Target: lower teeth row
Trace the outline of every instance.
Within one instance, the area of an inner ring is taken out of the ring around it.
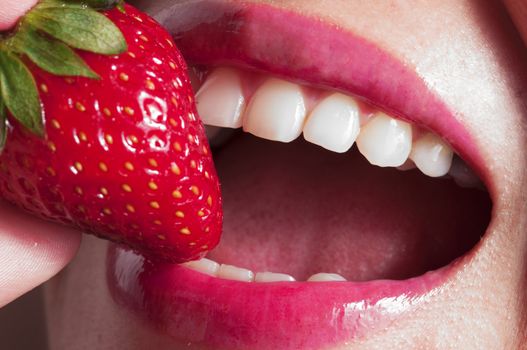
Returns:
[[[226,264],[221,264],[209,259],[204,258],[199,260],[189,262],[182,264],[185,267],[207,275],[223,279],[247,282],[258,282],[262,283],[273,282],[292,282],[296,281],[294,277],[286,274],[270,272],[259,272],[255,273],[250,270]],[[346,279],[338,274],[330,273],[317,273],[307,279],[308,282],[329,282],[346,281]]]

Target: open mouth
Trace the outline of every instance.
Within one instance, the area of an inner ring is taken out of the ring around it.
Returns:
[[[177,339],[222,349],[305,349],[325,347],[359,337],[368,329],[377,329],[416,304],[454,275],[460,257],[470,260],[491,219],[491,200],[479,176],[486,180],[484,166],[467,132],[417,76],[391,57],[361,39],[314,20],[266,6],[231,5],[218,11],[217,2],[182,3],[159,18],[173,33],[185,57],[195,64],[193,71],[199,113],[207,128],[224,197],[224,231],[220,245],[205,258],[179,266],[151,263],[132,252],[113,246],[109,253],[109,279],[115,297]],[[312,48],[313,36],[325,40],[327,47]],[[192,18],[192,24],[179,19]]]
[[[197,95],[198,112],[205,124],[222,127],[208,130],[221,182],[224,200],[225,222],[221,244],[206,259],[185,264],[190,268],[222,278],[261,282],[305,280],[310,281],[402,279],[418,276],[446,265],[469,250],[478,242],[488,223],[490,208],[489,199],[477,177],[439,136],[416,125],[400,120],[366,104],[357,98],[334,91],[311,88],[262,74],[220,67],[204,74]]]

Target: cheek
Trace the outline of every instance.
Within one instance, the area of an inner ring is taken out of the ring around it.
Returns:
[[[496,172],[505,175],[498,179],[505,196],[518,199],[519,195],[513,195],[524,181],[526,138],[525,132],[520,126],[525,124],[526,109],[523,100],[527,85],[524,63],[526,61],[521,42],[513,32],[503,9],[496,1],[476,9],[473,2],[466,1],[426,2],[408,5],[396,4],[387,12],[385,4],[362,1],[299,1],[262,1],[327,18],[377,42],[416,69],[426,82],[436,90],[458,114],[484,150],[484,155]],[[113,301],[107,288],[105,267],[107,243],[91,237],[85,237],[79,254],[70,266],[46,285],[45,297],[50,345],[56,349],[74,349],[91,347],[99,349],[174,349],[187,347],[150,329]],[[392,334],[385,334],[349,348],[383,348],[387,339],[391,341],[389,348],[406,348],[407,344],[417,344],[416,348],[427,348],[429,344],[420,339],[428,331],[445,341],[440,348],[458,347],[462,334],[484,335],[476,342],[484,348],[502,348],[495,340],[508,338],[511,330],[482,324],[481,319],[506,319],[504,315],[496,315],[477,306],[487,304],[471,296],[457,296],[456,300],[443,300],[441,306],[458,303],[463,315],[470,315],[457,322],[455,333],[444,326],[439,326],[430,320],[450,319],[450,308],[431,308],[395,328]],[[131,3],[152,13],[175,1],[158,1],[136,0]],[[525,239],[517,237],[500,246],[517,252]],[[514,286],[504,286],[503,295],[511,294]],[[488,264],[499,272],[505,264]],[[525,219],[525,211],[513,215],[519,219]],[[415,328],[418,318],[428,321]],[[503,271],[502,276],[508,276],[511,271]],[[500,236],[507,237],[512,233],[504,232]],[[482,277],[475,274],[474,281]],[[443,335],[440,327],[445,327]]]

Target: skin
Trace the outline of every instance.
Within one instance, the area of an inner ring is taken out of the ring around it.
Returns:
[[[3,0],[2,3],[2,7],[0,10],[0,31],[9,29],[14,26],[19,17],[26,12],[37,3],[37,0],[22,0],[18,1],[14,0]]]
[[[267,1],[259,0],[254,2],[270,3],[339,25],[374,42],[413,68],[457,114],[459,119],[473,136],[491,172],[490,190],[495,206],[493,221],[474,257],[454,279],[407,317],[399,319],[388,327],[337,349],[519,349],[526,340],[527,316],[525,288],[527,284],[527,204],[527,106],[524,101],[527,93],[526,54],[523,38],[527,38],[527,2],[509,0],[502,3],[498,1],[452,0],[412,2],[412,7],[401,1],[383,2],[336,0],[295,0]],[[50,344],[52,349],[78,349],[82,348],[113,349],[178,349],[187,347],[146,327],[112,301],[106,287],[104,265],[107,243],[88,236],[75,259],[66,270],[46,285],[46,295]],[[0,305],[5,304],[55,274],[72,258],[79,242],[79,234],[71,234],[70,230],[33,220],[21,219],[21,214],[0,204],[0,262],[19,262],[0,265],[0,286],[9,285],[10,289],[0,288]],[[142,9],[153,12],[172,0],[150,1],[135,1]],[[0,8],[0,18],[6,27],[24,10],[6,15],[11,6]],[[15,268],[21,270],[20,261],[27,264],[37,272],[18,279]],[[47,237],[44,244],[29,248],[27,242],[36,240],[38,235]],[[516,28],[507,13],[507,7],[512,12]],[[21,2],[2,0],[2,5]]]
[[[63,269],[74,256],[79,246],[81,238],[80,233],[73,229],[67,228],[44,222],[12,208],[4,203],[0,202],[0,254],[0,308],[46,281]],[[11,28],[26,11],[36,4],[37,0],[2,0],[0,8],[0,31]]]

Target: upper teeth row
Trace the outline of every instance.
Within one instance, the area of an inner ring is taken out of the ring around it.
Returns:
[[[204,123],[208,125],[231,128],[243,127],[245,131],[266,139],[284,142],[293,141],[303,133],[306,140],[332,151],[341,153],[349,150],[356,141],[359,150],[371,164],[384,167],[417,166],[424,174],[434,177],[442,176],[448,173],[452,162],[453,150],[434,134],[427,132],[417,134],[410,124],[401,120],[395,119],[380,111],[364,116],[356,99],[336,92],[321,98],[309,98],[300,85],[270,77],[252,95],[249,102],[245,96],[241,75],[235,70],[221,67],[211,72],[196,95],[198,111]]]
[[[221,264],[209,259],[204,258],[199,260],[185,263],[182,265],[193,270],[215,277],[231,280],[246,282],[292,282],[296,279],[288,274],[269,272],[259,272],[255,273],[252,271],[247,269],[225,264]],[[345,281],[347,280],[338,274],[330,273],[318,273],[308,278],[308,282],[341,281]]]

